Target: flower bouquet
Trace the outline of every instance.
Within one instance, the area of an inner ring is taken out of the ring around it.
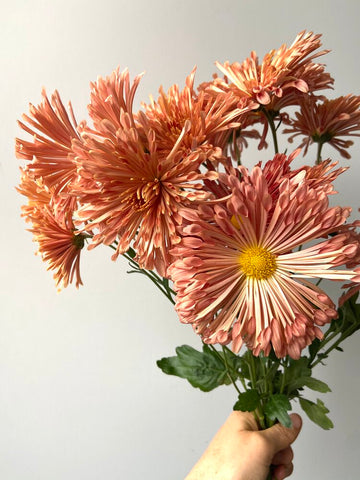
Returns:
[[[297,400],[310,419],[326,430],[333,426],[322,400],[313,401],[307,398],[307,388],[324,394],[331,390],[324,382],[312,376],[314,367],[322,362],[360,327],[360,307],[356,302],[360,284],[360,221],[350,219],[351,208],[330,205],[329,197],[335,193],[333,183],[347,168],[321,156],[324,143],[334,147],[340,156],[348,159],[352,141],[343,138],[360,135],[360,97],[351,95],[328,99],[322,92],[332,88],[334,81],[323,65],[315,61],[328,51],[321,50],[320,35],[302,31],[289,48],[285,45],[266,54],[261,62],[254,51],[243,63],[216,63],[219,71],[211,81],[194,86],[195,68],[189,75],[182,90],[175,84],[166,92],[160,87],[158,100],[152,99],[137,112],[133,111],[134,96],[142,75],[131,81],[128,71],[117,69],[109,76],[92,83],[88,109],[91,123],[76,121],[71,105],[66,110],[57,91],[49,99],[44,90],[41,105],[31,107],[19,125],[32,138],[16,140],[16,156],[28,162],[21,170],[19,192],[28,198],[23,214],[38,245],[38,252],[53,272],[57,287],[81,286],[80,256],[86,244],[90,250],[102,244],[113,249],[113,261],[121,255],[127,259],[133,272],[146,275],[174,305],[181,322],[191,325],[204,343],[201,351],[185,345],[177,347],[175,356],[159,360],[158,365],[165,373],[187,379],[196,388],[207,392],[221,385],[233,385],[236,391],[234,409],[253,412],[261,430],[277,422],[290,426],[291,403]],[[250,142],[257,142],[260,151],[272,143],[274,152],[267,161],[261,161],[252,168],[245,166],[246,150]],[[340,281],[344,292],[335,304],[320,284],[324,280]],[[293,142],[299,137],[299,144],[288,155],[279,140]],[[309,163],[295,168],[295,159],[302,150],[310,159]]]

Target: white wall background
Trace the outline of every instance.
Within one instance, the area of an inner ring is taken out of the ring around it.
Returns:
[[[198,82],[210,79],[215,69],[213,61],[242,61],[253,48],[261,55],[285,42],[289,44],[303,28],[323,34],[324,46],[334,51],[324,60],[336,81],[335,95],[359,92],[360,3],[356,0],[334,1],[304,1],[186,0],[83,1],[69,0],[15,0],[0,3],[1,106],[0,177],[1,240],[0,395],[0,479],[5,480],[116,480],[121,479],[182,480],[230,411],[236,396],[229,386],[209,394],[192,389],[185,381],[163,375],[154,363],[161,357],[172,355],[176,346],[185,343],[200,346],[191,329],[180,324],[170,304],[144,278],[127,275],[125,261],[111,262],[110,251],[100,248],[82,255],[82,274],[85,286],[78,291],[73,286],[58,294],[49,273],[39,258],[34,256],[35,247],[20,215],[20,205],[25,202],[13,189],[19,180],[18,165],[13,153],[13,138],[21,134],[15,122],[27,108],[28,102],[39,103],[42,85],[50,93],[57,87],[65,101],[72,100],[78,119],[86,117],[89,81],[110,73],[117,65],[128,66],[133,75],[146,70],[137,99],[146,101],[150,93],[155,95],[160,84],[167,88],[173,83],[181,84],[196,63]],[[345,354],[335,353],[325,368],[318,368],[318,376],[330,383],[334,392],[322,397],[330,409],[336,429],[326,433],[305,419],[303,431],[295,446],[295,479],[358,479],[360,433],[359,336],[354,336],[345,344]],[[338,184],[343,205],[359,206],[360,149],[358,145],[352,151],[351,169]],[[251,161],[271,156],[253,151]]]

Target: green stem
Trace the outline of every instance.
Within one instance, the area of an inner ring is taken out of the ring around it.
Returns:
[[[286,376],[288,364],[288,359],[286,356],[285,363],[283,366],[283,372],[281,384],[280,389],[280,394],[283,394],[285,388],[286,382]]]
[[[241,159],[241,153],[237,145],[237,144],[235,140],[235,153],[237,164],[239,167],[242,164]]]
[[[273,480],[274,476],[273,478],[272,470],[271,466],[269,472],[269,473],[266,479],[267,480]]]
[[[238,375],[241,383],[244,389],[244,391],[247,391],[248,389],[244,378],[238,371]],[[233,354],[233,352],[225,345],[226,346],[222,346],[223,350],[227,351],[231,354]]]
[[[324,343],[324,345],[330,342],[336,335],[340,334],[340,335],[339,339],[330,346],[326,351],[321,354],[327,356],[328,356],[330,352],[341,344],[343,340],[347,338],[349,336],[356,331],[356,326],[348,329],[347,331],[343,332],[334,332],[334,334],[330,335],[328,339]],[[310,367],[310,368],[314,368],[316,365],[322,361],[322,358],[317,358]]]
[[[263,108],[262,110],[268,122],[272,134],[274,145],[275,154],[279,153],[278,143],[277,138],[277,127],[275,126],[274,119],[272,112],[267,111],[266,108]]]
[[[175,301],[173,297],[175,293],[169,286],[168,279],[161,277],[154,272],[153,271],[149,271],[145,269],[141,269],[138,264],[134,259],[135,253],[132,249],[128,249],[130,253],[122,253],[123,257],[128,261],[134,272],[142,274],[149,278],[155,285],[168,299],[175,306]],[[114,250],[116,250],[116,248],[113,244],[108,246]]]
[[[256,370],[254,358],[252,354],[250,356],[249,354],[250,360],[249,364],[248,362],[249,368],[251,387],[256,390]],[[262,430],[266,429],[266,425],[264,415],[262,404],[253,412],[255,419]]]
[[[273,384],[270,380],[268,384],[269,386],[269,392],[271,396],[273,392]],[[271,366],[271,362],[269,358],[267,358],[267,368],[268,370]]]
[[[321,341],[321,346],[319,349],[319,350],[324,348],[326,344],[327,344],[332,341],[335,337],[339,335],[340,332],[338,331],[336,331],[329,334],[328,332],[325,332],[323,339]]]
[[[231,374],[226,355],[226,351],[223,345],[222,347],[224,359],[224,363],[226,368],[227,374],[232,383],[234,387],[238,393],[239,394],[241,393],[233,378]],[[215,348],[214,346],[214,350],[216,350]]]
[[[248,356],[250,357],[250,358],[249,367],[250,367],[249,370],[250,376],[251,386],[254,390],[256,387],[256,369],[254,359],[252,354]]]
[[[321,162],[321,153],[323,145],[323,144],[324,143],[319,141],[318,143],[317,152],[316,165],[319,165]]]

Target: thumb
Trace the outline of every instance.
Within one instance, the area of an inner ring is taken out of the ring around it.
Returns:
[[[292,428],[287,428],[279,423],[261,432],[265,438],[270,442],[274,450],[274,454],[290,446],[296,439],[301,429],[302,425],[302,421],[301,417],[297,414],[290,415],[292,422]]]

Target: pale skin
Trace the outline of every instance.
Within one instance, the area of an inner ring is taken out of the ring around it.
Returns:
[[[185,480],[267,480],[271,465],[272,479],[282,480],[291,475],[293,468],[293,453],[291,445],[297,437],[301,429],[302,423],[301,417],[296,414],[291,414],[292,428],[286,428],[280,424],[276,424],[270,428],[260,431],[252,413],[236,411],[232,413],[213,439],[207,449],[188,475]]]

